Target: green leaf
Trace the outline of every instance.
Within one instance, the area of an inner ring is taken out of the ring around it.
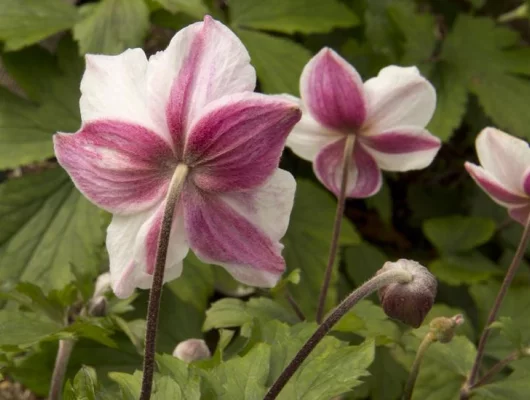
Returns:
[[[75,6],[63,0],[0,0],[0,40],[4,41],[7,50],[17,50],[23,47],[36,43],[45,38],[57,32],[71,28],[75,23],[77,19],[77,12]]]
[[[154,388],[151,399],[155,400],[159,400],[172,399],[179,400],[183,399],[183,394],[179,384],[172,379],[168,377],[161,377],[154,382]]]
[[[110,379],[111,379],[119,384],[121,391],[121,400],[136,400],[140,397],[141,381],[142,374],[138,371],[132,375],[124,373],[114,372],[110,372],[109,375]]]
[[[238,299],[230,298],[224,298],[212,304],[211,308],[206,313],[206,319],[203,326],[203,330],[206,331],[213,329],[240,327],[247,323],[252,322],[255,318],[260,324],[270,320],[277,320],[292,323],[296,322],[297,318],[292,312],[269,298],[252,298],[247,302]]]
[[[221,364],[212,373],[219,384],[223,389],[223,393],[216,397],[220,400],[242,399],[249,400],[256,400],[263,399],[266,389],[266,383],[269,373],[270,346],[262,343],[257,345],[247,354],[243,357],[237,357]]]
[[[487,258],[478,252],[472,252],[468,254],[447,255],[430,263],[429,268],[434,275],[440,280],[450,285],[457,286],[463,284],[473,284],[485,281],[496,275],[502,275],[502,271],[492,262]]]
[[[498,127],[505,130],[521,136],[530,137],[530,113],[527,112],[525,104],[530,95],[530,84],[528,80],[511,74],[513,68],[510,64],[510,58],[505,58],[505,49],[513,50],[519,40],[517,33],[504,27],[496,26],[494,21],[489,18],[477,18],[460,14],[457,19],[452,30],[445,40],[441,55],[442,60],[458,70],[458,74],[465,80],[468,89],[477,96],[480,103],[486,113]]]
[[[500,329],[501,333],[506,337],[515,348],[521,348],[523,345],[522,334],[518,326],[515,322],[511,317],[500,317],[498,321],[493,322],[490,326],[490,328],[495,328]]]
[[[161,355],[157,357],[158,368],[161,374],[170,376],[180,387],[182,399],[187,400],[201,400],[201,379],[196,370],[188,364],[175,357],[168,355]]]
[[[527,371],[516,371],[508,377],[494,383],[490,383],[480,387],[472,391],[474,398],[494,400],[503,400],[526,399],[530,390],[530,382]]]
[[[486,350],[487,353],[499,359],[504,357],[509,353],[515,350],[513,342],[515,337],[521,335],[515,342],[521,342],[523,347],[530,345],[530,293],[527,286],[519,287],[512,286],[504,298],[498,314],[498,321],[500,321],[504,328],[503,330],[492,330],[490,336]],[[499,285],[494,283],[475,285],[471,287],[470,292],[479,311],[479,316],[480,326],[483,326],[486,320],[493,302],[498,292]],[[510,321],[507,326],[507,321]]]
[[[494,221],[486,218],[474,217],[451,216],[449,217],[435,218],[425,221],[423,225],[423,230],[428,239],[442,252],[447,253],[452,253],[471,250],[489,241],[492,237],[495,231],[496,226]]]
[[[39,317],[38,315],[29,312],[0,310],[0,347],[10,346],[25,347],[32,345],[60,331],[61,325],[46,318]]]
[[[82,20],[76,24],[73,31],[74,37],[79,43],[80,54],[90,53],[101,54],[118,54],[128,48],[142,47],[143,41],[149,27],[149,10],[144,0],[103,0],[96,4],[87,4],[81,7]]]
[[[328,0],[324,2],[317,0],[270,0],[266,2],[258,2],[250,0],[231,0],[230,5],[230,13],[233,26],[274,31],[292,34],[296,32],[307,33],[323,33],[339,27],[349,27],[359,24],[359,19],[348,7],[336,0]]]
[[[427,127],[430,131],[444,141],[448,141],[451,137],[455,129],[459,127],[464,117],[466,110],[468,95],[464,79],[459,75],[458,71],[455,67],[439,61],[434,67],[429,75],[429,79],[435,87],[437,94],[437,103],[436,110],[433,117]]]
[[[298,369],[279,395],[278,399],[285,400],[316,400],[328,398],[344,393],[361,384],[360,378],[367,375],[367,369],[373,361],[375,348],[373,340],[367,340],[358,346],[350,346],[331,336],[326,336],[316,347],[305,361],[302,368]],[[264,327],[263,340],[271,345],[271,354],[269,383],[270,385],[283,369],[287,365],[316,328],[316,324],[310,323],[301,323],[292,327],[287,326],[276,321],[271,321]]]
[[[276,37],[260,32],[243,29],[235,29],[235,31],[248,50],[251,57],[251,61],[256,69],[262,91],[265,93],[289,93],[297,96],[299,92],[299,81],[302,70],[311,57],[311,52],[302,46],[286,38]]]
[[[336,203],[332,197],[323,189],[308,181],[298,180],[295,202],[287,233],[283,240],[285,247],[283,254],[285,258],[288,270],[301,269],[301,275],[300,285],[290,287],[292,294],[307,317],[314,315],[328,257],[330,241],[335,213]],[[341,244],[348,245],[359,243],[360,239],[350,222],[344,218],[342,229]],[[328,308],[337,302],[337,292],[335,286],[338,277],[334,274],[328,294],[327,301]],[[338,260],[335,266],[336,271]]]
[[[60,42],[56,58],[37,46],[13,53],[2,54],[2,60],[7,70],[33,102],[23,99],[0,87],[0,169],[13,168],[23,164],[44,160],[54,156],[52,140],[52,136],[56,131],[73,132],[79,128],[80,120],[78,103],[80,94],[79,83],[84,64],[77,54],[77,47],[66,37]],[[35,73],[34,65],[39,64],[39,73]]]
[[[72,387],[72,388],[76,396],[71,399],[95,400],[99,398],[96,397],[97,377],[96,372],[93,368],[87,366],[83,366],[75,376]]]
[[[155,0],[159,3],[166,9],[174,13],[179,12],[183,12],[188,14],[199,19],[201,19],[204,15],[208,13],[208,10],[204,4],[202,0]]]
[[[350,246],[345,250],[344,258],[346,266],[346,273],[356,286],[359,286],[372,277],[383,265],[389,258],[381,251],[377,247],[363,241],[362,243]]]
[[[36,284],[44,290],[56,288],[61,289],[73,278],[69,266],[73,264],[85,270],[98,271],[101,250],[104,240],[104,232],[101,225],[101,212],[84,198],[74,187],[65,173],[57,167],[37,174],[11,180],[0,186],[0,251],[0,280],[25,281]]]

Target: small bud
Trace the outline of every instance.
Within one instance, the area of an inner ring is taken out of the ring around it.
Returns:
[[[188,339],[178,344],[173,352],[173,356],[179,359],[188,363],[199,360],[207,359],[211,357],[211,353],[204,340],[200,339]]]
[[[103,296],[99,296],[90,300],[88,311],[89,315],[97,317],[101,317],[106,315],[108,302],[107,303],[107,299]]]
[[[105,295],[107,291],[111,291],[111,283],[110,274],[109,272],[99,275],[98,277],[95,284],[94,294],[93,296],[94,298]]]
[[[424,267],[417,262],[411,260],[401,259],[395,262],[386,262],[383,266],[377,273],[378,274],[394,269],[399,268],[409,272],[412,276],[412,281],[405,283],[392,283],[380,289],[378,293],[381,304],[386,314],[390,317],[401,321],[416,328],[420,326],[433,304],[436,296],[437,286],[437,282],[434,276]]]
[[[455,333],[456,327],[464,323],[464,319],[461,314],[457,314],[451,318],[443,317],[434,318],[429,324],[430,330],[435,337],[437,341],[442,343],[446,343],[450,342],[453,338]]]

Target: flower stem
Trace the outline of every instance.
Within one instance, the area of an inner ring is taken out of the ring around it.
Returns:
[[[516,350],[508,355],[507,357],[497,363],[486,372],[470,389],[475,389],[473,388],[479,387],[487,383],[497,374],[505,367],[514,361],[521,357],[521,350]]]
[[[148,306],[144,356],[142,385],[141,389],[140,400],[149,400],[151,396],[154,369],[159,308],[160,305],[165,267],[173,217],[175,208],[180,195],[183,183],[187,175],[188,167],[183,164],[179,164],[176,168],[169,187],[165,202],[165,206],[158,240],[153,281],[150,293]]]
[[[412,397],[414,387],[419,371],[420,366],[426,352],[432,343],[436,341],[435,335],[431,332],[428,332],[425,336],[417,350],[415,358],[407,381],[406,386],[404,391],[403,400],[410,400]]]
[[[70,339],[63,339],[59,341],[59,346],[52,377],[48,400],[58,400],[61,398],[63,383],[69,360],[75,341]]]
[[[318,327],[311,337],[307,341],[284,370],[273,384],[264,398],[264,400],[274,400],[311,352],[339,320],[358,302],[372,293],[391,283],[409,283],[413,278],[411,273],[401,269],[393,269],[374,276],[354,291],[344,299]]]
[[[530,217],[526,223],[517,249],[507,273],[488,316],[487,320],[478,345],[477,354],[469,376],[462,389],[461,394],[461,399],[466,399],[468,396],[470,388],[473,387],[478,376],[478,371],[484,354],[485,346],[491,332],[490,325],[495,321],[502,302],[523,258],[530,239]]]
[[[285,298],[290,305],[297,316],[300,320],[300,321],[304,321],[306,320],[305,316],[303,312],[296,301],[288,290],[289,289],[286,289],[285,294]]]
[[[355,139],[355,135],[348,135],[346,139],[343,156],[342,165],[342,177],[336,212],[334,222],[331,241],[329,254],[323,282],[321,288],[318,303],[316,318],[317,323],[321,323],[324,313],[326,297],[330,283],[339,242],[343,216],[345,208],[346,196],[346,190],[348,179],[348,175],[350,164],[351,164],[353,148]]]

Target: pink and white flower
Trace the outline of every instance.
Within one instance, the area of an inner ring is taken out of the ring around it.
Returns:
[[[489,127],[481,131],[476,140],[476,149],[481,167],[469,162],[465,162],[465,168],[478,185],[497,203],[507,208],[510,216],[521,224],[526,224],[530,214],[530,148],[527,142],[512,136],[497,129]]]
[[[130,49],[117,56],[88,55],[86,59],[86,70],[81,83],[81,100],[82,128],[74,134],[56,133],[54,140],[57,159],[70,175],[78,189],[95,204],[114,214],[107,235],[112,287],[118,297],[128,297],[136,287],[147,288],[151,286],[159,233],[167,189],[177,165],[185,164],[189,171],[174,213],[166,266],[165,281],[180,276],[183,259],[190,248],[205,262],[224,266],[238,281],[255,286],[273,286],[285,268],[280,241],[286,231],[294,199],[295,181],[291,174],[277,168],[287,135],[302,115],[297,106],[282,98],[254,93],[256,78],[248,53],[237,37],[224,25],[206,16],[203,22],[192,24],[176,34],[165,51],[157,53],[148,60],[141,49]]]
[[[303,70],[300,83],[302,118],[288,138],[287,145],[300,157],[312,162],[316,176],[332,192],[339,196],[342,177],[342,161],[347,136],[353,135],[355,140],[348,173],[346,197],[363,198],[375,194],[382,185],[381,169],[391,171],[404,171],[424,168],[430,164],[441,146],[441,142],[424,128],[432,117],[436,103],[436,94],[431,84],[421,76],[415,67],[406,68],[391,66],[382,69],[378,76],[363,83],[357,71],[333,50],[325,48],[310,60]]]

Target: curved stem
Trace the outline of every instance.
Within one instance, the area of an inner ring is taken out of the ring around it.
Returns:
[[[435,335],[431,332],[428,332],[425,336],[418,348],[406,385],[404,392],[403,399],[406,400],[410,400],[412,397],[414,387],[419,371],[420,366],[426,352],[432,343],[436,341]]]
[[[300,321],[304,321],[306,320],[305,316],[303,312],[296,301],[292,296],[290,292],[289,292],[287,288],[285,292],[285,297],[287,301],[290,305],[297,316],[300,320]]]
[[[180,194],[183,183],[187,175],[188,168],[185,164],[179,164],[176,168],[169,187],[165,202],[165,206],[158,240],[153,281],[150,293],[148,306],[144,356],[142,385],[141,389],[140,400],[149,400],[151,395],[154,369],[159,308],[162,292],[163,280],[174,210]]]
[[[487,383],[498,373],[505,367],[514,361],[520,358],[521,353],[518,349],[510,354],[505,358],[497,363],[486,372],[470,389],[476,388],[481,386]]]
[[[346,297],[318,327],[311,337],[307,341],[280,375],[271,387],[265,396],[263,400],[272,400],[276,398],[289,380],[312,351],[338,321],[358,302],[372,293],[391,283],[408,283],[413,279],[412,275],[408,272],[401,269],[397,270],[393,269],[380,274],[373,277]]]
[[[467,398],[470,388],[473,387],[478,376],[478,371],[484,354],[485,346],[491,332],[490,325],[495,321],[502,302],[512,281],[516,274],[519,266],[524,255],[530,239],[530,217],[527,221],[517,249],[507,273],[488,316],[487,320],[478,345],[477,352],[473,366],[469,376],[462,390],[461,398]]]
[[[70,356],[76,341],[68,339],[64,339],[59,341],[59,346],[52,377],[48,400],[58,400],[61,398],[62,390],[64,379],[68,364]]]
[[[318,303],[316,318],[317,323],[321,323],[324,313],[325,303],[329,286],[330,284],[335,259],[339,243],[342,221],[345,208],[346,194],[346,190],[348,179],[348,173],[351,162],[354,143],[355,139],[355,135],[348,135],[346,139],[343,156],[342,165],[342,177],[340,190],[334,222],[329,254],[323,282],[321,288]]]

